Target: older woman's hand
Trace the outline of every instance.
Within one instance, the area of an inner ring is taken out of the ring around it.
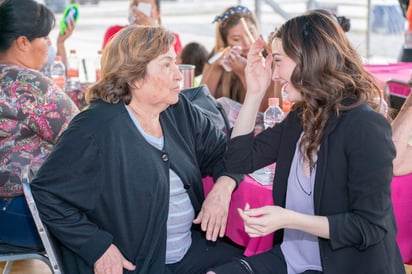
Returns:
[[[136,266],[132,264],[132,263],[125,259],[121,253],[115,245],[111,244],[109,248],[105,252],[96,262],[94,265],[94,274],[122,274],[124,269],[131,271],[135,270]]]
[[[214,186],[207,196],[197,217],[192,223],[201,224],[201,229],[206,232],[206,239],[216,241],[218,236],[223,237],[225,233],[231,195],[236,185],[235,181],[231,178],[226,176],[221,176],[216,182]]]

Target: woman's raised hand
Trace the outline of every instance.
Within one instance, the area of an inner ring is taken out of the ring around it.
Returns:
[[[247,86],[247,93],[252,94],[261,94],[263,96],[271,81],[272,69],[271,71],[272,57],[273,56],[269,55],[265,59],[262,55],[264,48],[265,44],[261,35],[255,42],[250,49],[247,58],[247,64],[245,69],[245,73]]]

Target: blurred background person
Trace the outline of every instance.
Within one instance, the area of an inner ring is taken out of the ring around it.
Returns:
[[[216,22],[216,44],[209,57],[214,56],[220,52],[223,52],[220,58],[214,61],[212,64],[206,63],[202,75],[202,79],[201,83],[207,85],[211,93],[215,98],[226,97],[243,104],[246,92],[245,74],[244,70],[246,65],[246,57],[251,45],[260,35],[255,15],[246,7],[238,5],[227,8],[220,16],[217,16],[213,22]],[[274,82],[268,88],[260,108],[262,112],[268,107],[268,98],[273,97],[281,97],[279,88],[275,94]],[[247,25],[245,26],[241,21],[242,17]],[[268,52],[264,51],[262,55],[266,56]]]
[[[32,189],[42,220],[60,243],[64,269],[66,273],[124,273],[128,271],[135,273],[204,273],[208,267],[214,266],[241,254],[241,250],[229,245],[217,238],[224,236],[231,194],[242,176],[225,172],[223,161],[223,155],[226,147],[224,134],[180,93],[181,74],[176,64],[176,56],[173,46],[176,38],[162,27],[131,25],[120,31],[109,43],[103,53],[101,80],[89,89],[87,95],[90,106],[75,117],[32,182]],[[204,197],[202,180],[203,176],[213,176],[216,182],[210,193]]]
[[[44,65],[47,60],[48,49],[51,43],[48,36],[55,23],[54,15],[47,7],[31,0],[5,0],[0,2],[0,150],[0,205],[2,209],[0,213],[0,244],[7,244],[29,248],[41,248],[41,242],[24,197],[21,182],[21,170],[29,165],[31,170],[35,174],[48,155],[62,132],[68,125],[73,116],[78,113],[78,109],[69,97],[48,78],[38,71]]]
[[[56,48],[51,42],[48,48],[48,56],[46,64],[39,70],[44,73],[46,76],[50,76],[50,67],[53,62],[54,62],[55,56],[60,56],[62,57],[62,61],[66,68],[67,68],[67,54],[65,44],[66,40],[71,36],[73,32],[75,27],[75,24],[72,20],[71,23],[67,24],[68,29],[67,27],[63,35],[59,31],[56,42]]]
[[[130,0],[128,20],[130,24],[144,25],[149,26],[156,26],[161,25],[161,21],[160,0]],[[124,25],[114,25],[107,29],[104,36],[102,48],[104,49],[109,40],[119,31],[125,27]],[[175,52],[179,55],[182,48],[182,44],[179,35],[176,33],[172,33],[175,37],[175,41],[174,48]],[[144,6],[150,8],[140,8]]]
[[[402,107],[393,122],[392,121],[393,139],[397,153],[393,163],[394,165],[394,175],[398,176],[405,175],[412,173],[412,144],[411,140],[412,132],[412,91],[405,101]]]
[[[177,64],[189,64],[195,66],[194,79],[194,87],[199,86],[202,76],[204,66],[208,59],[208,52],[206,48],[201,44],[197,42],[191,42],[184,46],[177,60]]]

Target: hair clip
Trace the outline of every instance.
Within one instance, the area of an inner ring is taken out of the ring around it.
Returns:
[[[212,23],[219,22],[221,22],[221,24],[224,24],[227,19],[232,15],[236,13],[241,13],[250,14],[251,12],[248,8],[244,6],[239,5],[237,6],[231,7],[230,9],[226,11],[223,15],[219,16],[216,16]]]

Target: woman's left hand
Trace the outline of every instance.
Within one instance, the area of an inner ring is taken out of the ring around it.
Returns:
[[[248,205],[247,203],[244,210],[238,208],[239,215],[243,219],[244,223],[245,232],[251,237],[256,237],[265,236],[279,229],[285,228],[282,222],[284,219],[285,209],[278,206],[266,206],[259,208],[250,209],[249,203]]]
[[[235,181],[231,178],[226,176],[221,176],[216,182],[214,186],[207,196],[198,215],[194,220],[193,223],[197,224],[201,224],[201,229],[206,232],[206,240],[216,241],[218,236],[223,237],[225,233],[231,195],[236,185]]]

